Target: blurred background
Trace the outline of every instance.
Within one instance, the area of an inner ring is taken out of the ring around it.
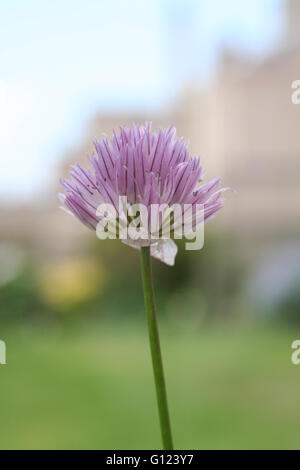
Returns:
[[[226,195],[225,208],[206,229],[205,248],[199,252],[186,252],[181,245],[174,269],[154,261],[156,294],[175,445],[178,449],[225,448],[300,448],[300,368],[291,364],[291,342],[300,337],[300,185],[300,105],[292,104],[292,83],[300,77],[300,0],[85,0],[54,0],[50,2],[12,0],[0,3],[0,338],[7,343],[7,366],[0,366],[0,448],[101,449],[153,449],[161,446],[142,295],[138,252],[116,241],[102,241],[58,208],[59,177],[66,175],[72,162],[84,163],[93,139],[132,122],[153,121],[154,128],[175,124],[179,135],[189,138],[191,154],[201,155],[206,179],[220,175],[224,185],[234,188],[238,193]]]

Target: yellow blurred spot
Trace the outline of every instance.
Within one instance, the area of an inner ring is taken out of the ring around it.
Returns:
[[[98,293],[102,291],[105,282],[105,278],[103,269],[99,263],[89,259],[81,259],[79,260],[65,260],[50,264],[42,267],[40,275],[40,288],[41,294],[46,302],[56,306],[69,308],[77,304],[88,300]]]

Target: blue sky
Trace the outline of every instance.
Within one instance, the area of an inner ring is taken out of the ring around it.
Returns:
[[[0,200],[31,198],[45,187],[65,149],[76,145],[82,135],[86,121],[97,111],[144,109],[150,110],[164,105],[171,100],[185,83],[191,80],[201,82],[211,75],[219,49],[224,44],[249,55],[264,55],[272,48],[280,31],[278,10],[281,0],[83,0],[53,0],[49,1],[25,0],[0,0]]]

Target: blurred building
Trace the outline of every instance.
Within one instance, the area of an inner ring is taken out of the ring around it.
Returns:
[[[284,46],[289,48],[292,47],[299,46],[300,33],[299,29],[300,9],[300,2],[297,0],[287,0],[286,3],[285,16],[286,16],[285,20],[287,25],[286,30]]]
[[[231,199],[226,210],[231,212],[231,217],[219,218],[219,222],[230,223],[240,233],[248,237],[283,235],[299,233],[300,207],[300,187],[299,183],[300,163],[300,106],[292,105],[292,82],[300,78],[300,1],[290,0],[287,4],[286,18],[287,22],[286,36],[281,42],[282,48],[262,63],[251,64],[229,52],[225,52],[221,61],[216,79],[209,90],[189,92],[179,107],[182,111],[183,132],[190,137],[192,150],[203,154],[209,173],[221,173],[226,184],[236,189],[238,193],[237,197]]]

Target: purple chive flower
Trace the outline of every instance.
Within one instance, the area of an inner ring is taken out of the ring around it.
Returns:
[[[156,133],[151,130],[151,123],[147,122],[145,126],[138,126],[134,124],[129,128],[121,127],[119,135],[115,133],[112,139],[103,138],[101,142],[97,140],[94,142],[95,150],[89,159],[89,168],[85,169],[78,164],[73,166],[70,172],[70,178],[62,181],[65,193],[59,195],[65,207],[82,222],[91,229],[95,231],[100,218],[97,214],[98,205],[105,203],[113,205],[121,219],[118,197],[126,196],[129,205],[136,204],[143,204],[151,211],[151,204],[180,204],[184,216],[184,206],[190,204],[193,208],[201,204],[204,210],[203,215],[205,223],[223,207],[223,202],[221,198],[224,189],[217,190],[221,179],[216,178],[205,184],[199,185],[203,174],[199,156],[191,158],[188,151],[188,145],[184,140],[177,137],[175,128],[171,126]],[[152,256],[159,259],[169,265],[173,265],[177,251],[177,246],[172,239],[164,239],[154,240],[150,238],[142,242],[132,239],[122,240],[127,244],[136,248],[143,246],[150,246]]]

